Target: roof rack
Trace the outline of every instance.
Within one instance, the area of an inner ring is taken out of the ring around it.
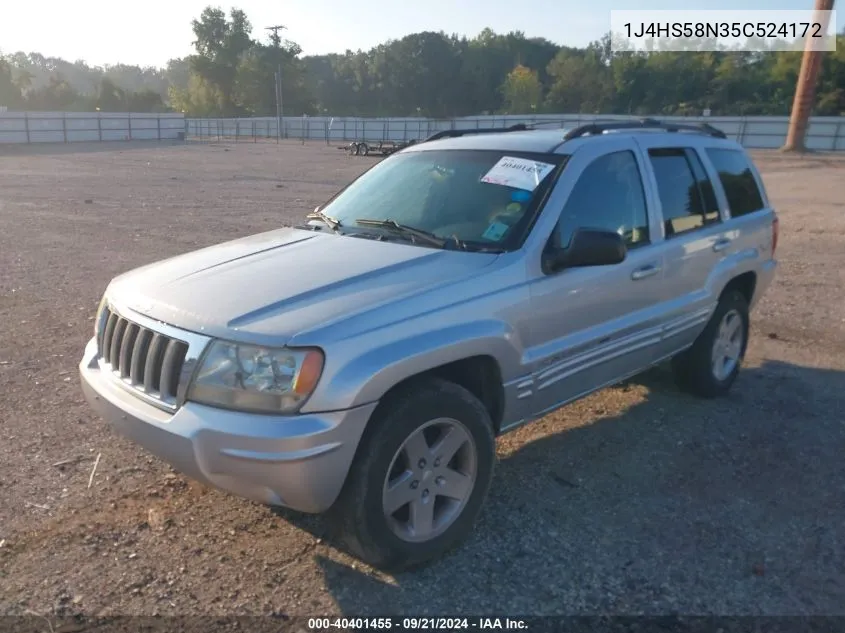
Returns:
[[[663,130],[669,132],[694,132],[718,138],[728,138],[724,132],[706,123],[690,124],[680,124],[664,122],[649,118],[645,118],[635,121],[613,121],[601,123],[592,123],[583,125],[573,129],[564,136],[565,141],[589,135],[596,135],[608,131],[631,129],[646,129]]]
[[[499,133],[521,131],[525,131],[530,129],[525,123],[520,123],[504,128],[479,128],[457,129],[439,131],[419,142],[427,142],[437,140],[444,138],[451,138],[460,137],[465,135],[484,134]]]

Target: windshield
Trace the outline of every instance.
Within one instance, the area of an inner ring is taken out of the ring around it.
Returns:
[[[429,150],[396,154],[376,165],[351,184],[320,210],[327,216],[340,222],[344,231],[381,231],[374,222],[356,222],[360,220],[391,221],[426,232],[445,240],[453,240],[480,247],[513,248],[531,223],[540,199],[553,179],[552,173],[564,156],[538,156],[517,152],[470,150]]]

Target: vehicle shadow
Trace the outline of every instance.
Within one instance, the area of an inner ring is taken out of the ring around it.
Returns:
[[[326,586],[345,615],[424,614],[814,614],[845,614],[845,543],[837,534],[845,522],[845,430],[843,423],[845,373],[766,360],[761,367],[745,368],[728,397],[703,401],[679,392],[663,366],[608,391],[637,390],[641,400],[617,415],[582,415],[583,410],[600,410],[615,394],[603,392],[581,401],[574,416],[565,409],[550,424],[567,428],[526,443],[499,461],[488,501],[472,537],[462,547],[424,568],[390,577],[370,572],[342,554],[316,558]],[[329,535],[325,519],[280,513],[323,539]]]

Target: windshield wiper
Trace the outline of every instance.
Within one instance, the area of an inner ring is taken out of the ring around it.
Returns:
[[[321,210],[319,210],[309,213],[306,217],[309,219],[316,219],[320,220],[327,225],[334,231],[343,226],[341,222],[335,218],[327,215]]]
[[[448,240],[439,237],[430,232],[399,223],[391,219],[380,220],[376,219],[357,219],[356,224],[388,229],[396,233],[409,236],[442,248],[448,243]]]

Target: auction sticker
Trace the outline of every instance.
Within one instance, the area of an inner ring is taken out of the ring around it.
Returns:
[[[516,157],[504,156],[481,178],[481,182],[506,186],[529,191],[533,191],[553,169],[555,165]]]

